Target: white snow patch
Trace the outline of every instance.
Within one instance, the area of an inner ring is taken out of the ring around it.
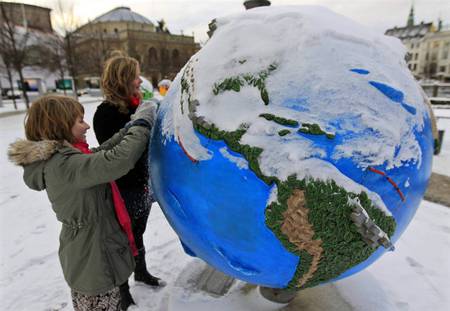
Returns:
[[[208,122],[219,126],[221,130],[230,131],[234,131],[242,124],[251,124],[259,115],[265,111],[264,105],[256,88],[247,86],[242,88],[240,92],[227,92],[219,95],[212,101],[206,105],[201,104],[198,108],[197,113],[198,116],[205,116]],[[250,110],[253,113],[249,113]]]
[[[410,186],[409,177],[405,182],[404,186],[406,187],[404,188],[409,188]]]
[[[231,162],[236,164],[236,166],[240,169],[248,169],[248,163],[245,159],[238,157],[234,156],[228,152],[226,147],[222,147],[220,150],[220,153]]]
[[[174,138],[176,142],[182,145],[187,153],[197,160],[208,160],[212,158],[212,153],[201,145],[199,138],[197,137],[191,121],[186,113],[182,114],[180,106],[181,96],[181,89],[180,84],[181,76],[179,73],[166,96],[161,103],[161,112],[165,112],[165,117],[164,117],[161,131],[166,140]]]
[[[266,206],[268,206],[272,203],[274,202],[278,202],[278,189],[276,185],[274,185],[271,190],[269,197],[267,201]]]

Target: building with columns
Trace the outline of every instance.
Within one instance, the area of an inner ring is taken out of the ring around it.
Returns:
[[[119,50],[140,61],[142,74],[156,86],[159,81],[166,78],[172,80],[184,65],[200,48],[199,44],[195,43],[193,36],[177,35],[171,34],[162,20],[156,23],[126,7],[118,7],[98,17],[92,21],[78,28],[72,36],[73,44],[77,59],[81,62],[77,81],[82,84],[87,80],[100,77],[104,62],[114,50]]]

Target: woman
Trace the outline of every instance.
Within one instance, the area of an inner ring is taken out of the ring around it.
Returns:
[[[26,140],[20,140],[10,145],[8,152],[10,160],[24,169],[24,180],[27,186],[34,190],[46,191],[57,218],[62,224],[60,235],[59,257],[65,279],[72,291],[72,302],[75,310],[120,310],[120,296],[118,286],[126,281],[134,268],[132,248],[135,247],[125,209],[114,181],[131,170],[145,149],[148,141],[154,116],[155,107],[143,105],[125,129],[97,148],[90,151],[86,142],[86,132],[90,127],[84,120],[84,110],[82,105],[70,97],[58,96],[44,96],[32,104],[26,116],[25,127]]]
[[[105,65],[101,81],[101,86],[105,99],[98,107],[95,113],[93,122],[95,134],[99,143],[103,143],[124,127],[141,102],[140,93],[141,82],[139,65],[138,61],[130,57],[120,55],[108,59]],[[160,279],[152,275],[147,271],[143,238],[153,200],[151,188],[149,186],[149,177],[147,159],[147,152],[144,152],[134,168],[126,175],[116,181],[123,197],[132,222],[132,228],[139,254],[135,257],[136,265],[134,273],[135,281],[142,282],[151,286],[159,286],[164,285]],[[125,309],[134,302],[129,291],[128,281],[121,286],[121,293]]]

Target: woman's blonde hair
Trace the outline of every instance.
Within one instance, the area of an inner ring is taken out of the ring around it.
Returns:
[[[105,64],[101,80],[101,88],[106,99],[113,105],[117,106],[122,113],[128,113],[128,102],[132,96],[137,95],[133,93],[132,82],[136,79],[139,67],[139,63],[136,59],[126,56],[114,56],[107,60]]]
[[[76,121],[77,117],[84,117],[84,108],[79,102],[70,97],[55,95],[46,95],[33,102],[26,114],[25,121],[25,134],[27,139],[33,141],[47,140],[66,141],[73,143],[75,139],[72,133],[72,128]]]

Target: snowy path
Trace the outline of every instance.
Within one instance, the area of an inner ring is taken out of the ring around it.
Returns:
[[[14,166],[7,161],[6,153],[7,145],[15,139],[23,137],[23,114],[0,119],[0,202],[0,310],[30,311],[51,310],[72,310],[69,290],[63,279],[57,256],[59,226],[50,207],[45,193],[32,192],[22,183],[22,169]],[[386,255],[366,270],[352,277],[333,284],[315,288],[304,292],[285,310],[324,310],[331,299],[342,299],[342,305],[355,310],[450,310],[450,208],[424,201],[415,218],[396,246],[396,251]],[[147,257],[151,272],[167,281],[168,285],[164,289],[154,290],[131,282],[131,291],[138,305],[134,310],[275,310],[274,305],[260,301],[254,289],[241,282],[236,282],[227,296],[219,299],[192,290],[189,280],[195,272],[202,267],[202,261],[185,256],[174,232],[167,223],[159,207],[154,204],[145,238],[148,251]],[[450,176],[450,122],[441,125],[446,127],[446,146],[441,155],[443,160],[438,163],[440,172]],[[96,104],[85,104],[86,119],[90,124]],[[94,133],[90,131],[88,142],[95,142]],[[332,298],[323,296],[331,292],[336,294]]]

